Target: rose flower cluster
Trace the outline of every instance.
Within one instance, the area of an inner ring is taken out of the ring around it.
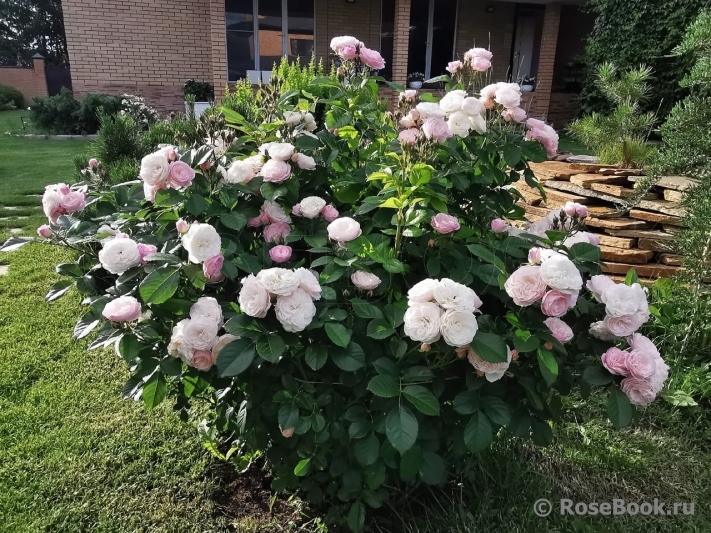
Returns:
[[[174,147],[167,147],[147,155],[142,159],[139,174],[139,178],[143,181],[144,193],[146,200],[153,202],[156,194],[159,190],[171,188],[181,190],[191,185],[196,173],[187,163],[178,160],[178,155]]]
[[[592,324],[590,331],[592,335],[603,340],[613,340],[617,337],[627,337],[633,334],[649,319],[650,315],[646,294],[639,283],[634,283],[629,286],[623,283],[616,283],[606,276],[598,275],[592,277],[587,283],[587,287],[593,294],[597,300],[605,305],[606,316],[603,321]]]

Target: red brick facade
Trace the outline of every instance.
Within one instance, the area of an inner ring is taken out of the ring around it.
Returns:
[[[0,85],[6,85],[14,88],[20,91],[23,95],[28,106],[34,97],[48,95],[45,73],[45,62],[43,58],[39,57],[34,57],[32,67],[0,67]]]

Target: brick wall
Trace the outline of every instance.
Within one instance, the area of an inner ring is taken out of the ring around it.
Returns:
[[[548,116],[550,105],[550,97],[552,89],[556,51],[560,22],[561,4],[555,3],[546,5],[541,43],[537,85],[528,115],[548,121]]]
[[[553,92],[550,96],[550,102],[547,120],[559,131],[563,129],[573,121],[577,114],[579,108],[578,95],[574,93],[559,93]]]
[[[225,29],[225,5],[224,0],[209,0],[210,4],[210,52],[212,63],[212,81],[214,85],[216,102],[225,96],[225,89],[227,82],[226,32]]]
[[[211,30],[211,0],[62,0],[74,92],[79,96],[88,92],[99,92],[111,94],[133,93],[144,97],[161,111],[184,110],[182,87],[187,78],[213,81],[213,49],[215,45]],[[221,8],[224,21],[224,4],[220,2]],[[224,22],[222,22],[222,33],[224,41]]]
[[[45,62],[43,58],[33,58],[33,67],[0,67],[0,85],[6,85],[14,88],[20,91],[23,95],[28,106],[34,97],[48,95],[45,73]]]

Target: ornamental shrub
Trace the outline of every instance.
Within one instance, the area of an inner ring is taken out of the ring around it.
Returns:
[[[551,423],[561,415],[563,396],[599,387],[609,390],[608,416],[618,428],[631,423],[636,405],[648,405],[663,387],[668,368],[650,341],[636,332],[649,316],[645,292],[630,274],[627,285],[599,275],[599,249],[582,229],[587,209],[574,203],[525,232],[507,225],[500,217],[523,215],[508,188],[520,178],[537,185],[529,164],[556,152],[557,134],[543,122],[525,117],[517,84],[491,84],[472,96],[470,83],[480,83],[490,65],[491,53],[473,48],[445,81],[449,92],[438,102],[430,95],[405,90],[392,113],[378,99],[378,79],[370,71],[382,67],[382,56],[350,36],[331,42],[342,61],[337,78],[316,77],[302,94],[311,113],[316,89],[328,94],[323,120],[314,129],[303,111],[273,88],[262,88],[263,120],[253,127],[228,108],[198,124],[208,143],[165,147],[141,159],[140,182],[102,189],[91,182],[49,186],[42,201],[49,222],[37,231],[49,243],[66,243],[82,252],[75,262],[56,267],[66,278],[52,286],[46,298],[51,302],[74,287],[85,296],[86,312],[73,329],[76,339],[91,336],[90,348],[113,346],[132,371],[122,393],[152,407],[170,397],[185,418],[193,401],[208,401],[214,415],[201,425],[201,435],[222,435],[228,455],[243,464],[258,452],[267,458],[276,491],[297,491],[314,504],[328,503],[334,516],[358,531],[364,524],[367,509],[395,503],[399,494],[417,484],[442,484],[473,467],[496,433],[504,431],[543,446],[552,441]]]
[[[4,102],[13,104],[15,108],[20,108],[24,107],[24,97],[20,91],[12,87],[5,85],[0,85],[0,102]]]

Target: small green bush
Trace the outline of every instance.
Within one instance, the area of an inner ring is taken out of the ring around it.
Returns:
[[[97,132],[100,126],[100,122],[98,112],[99,108],[103,108],[104,112],[108,115],[114,115],[120,112],[121,108],[121,97],[111,96],[103,94],[87,93],[81,100],[80,107],[75,114],[77,125],[83,133],[92,134]]]
[[[229,85],[225,88],[225,95],[221,102],[222,106],[241,114],[247,121],[253,124],[257,122],[259,115],[259,108],[261,91],[254,92],[252,85],[248,80],[243,79],[238,81],[231,92]]]
[[[20,91],[12,87],[5,85],[0,85],[0,104],[4,103],[12,103],[15,108],[20,108],[24,107],[24,97]]]
[[[51,134],[76,134],[81,132],[81,127],[77,122],[77,112],[81,109],[81,104],[67,88],[62,88],[59,94],[51,97],[35,97],[32,104],[30,114],[32,123],[39,130]]]
[[[184,96],[192,95],[195,97],[195,101],[205,102],[206,101],[214,101],[214,87],[211,83],[192,79],[185,81],[184,88]]]
[[[140,161],[136,159],[124,158],[125,159],[120,159],[107,166],[106,170],[109,177],[109,183],[116,184],[132,181],[137,179],[140,165]]]
[[[99,113],[101,127],[97,134],[97,138],[93,146],[95,157],[105,165],[109,166],[122,159],[132,159],[137,160],[145,156],[141,138],[140,129],[132,118],[127,115],[120,115],[110,116],[103,112]]]

